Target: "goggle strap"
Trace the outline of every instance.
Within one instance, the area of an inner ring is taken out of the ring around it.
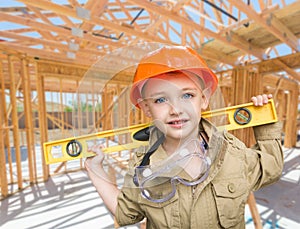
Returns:
[[[206,133],[201,131],[200,134],[200,135],[202,139],[204,144],[203,145],[206,150],[208,149],[208,144],[206,140],[207,139],[209,138],[207,137]],[[204,135],[206,136],[203,136]]]
[[[163,142],[165,140],[165,136],[163,135],[159,137],[157,141],[153,144],[143,158],[141,164],[140,162],[140,166],[144,166],[149,164],[149,160],[150,156],[154,153]]]

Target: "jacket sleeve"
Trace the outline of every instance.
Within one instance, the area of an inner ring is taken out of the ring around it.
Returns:
[[[122,189],[118,197],[118,204],[116,210],[115,218],[117,222],[120,226],[131,225],[139,222],[143,220],[144,216],[143,212],[140,206],[137,202],[137,196],[141,194],[140,193],[139,189],[136,187],[127,187],[126,183],[132,181],[125,181]],[[131,175],[126,175],[125,180],[132,179]]]
[[[117,222],[120,226],[131,225],[139,222],[143,220],[144,216],[143,211],[138,203],[138,195],[140,195],[140,191],[138,187],[137,188],[133,182],[133,177],[134,173],[133,169],[139,164],[143,156],[143,150],[140,149],[139,152],[135,153],[132,158],[129,162],[129,169],[124,179],[124,183],[120,193],[118,197],[118,204],[116,210],[115,218]]]
[[[281,145],[281,132],[282,126],[281,121],[273,124],[268,124],[254,127],[254,133],[257,143],[253,147],[247,154],[248,170],[248,181],[252,187],[254,191],[262,187],[273,183],[277,181],[281,176],[284,162],[283,157],[283,153]],[[257,154],[252,154],[254,150]]]

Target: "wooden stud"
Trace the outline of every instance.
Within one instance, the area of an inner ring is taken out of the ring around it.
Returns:
[[[298,101],[296,99],[292,99],[289,103],[287,100],[288,98],[285,92],[291,93],[291,98],[299,98],[299,87],[297,82],[289,79],[275,77],[271,75],[264,75],[263,80],[264,85],[268,85],[270,87],[275,88],[274,94],[274,98],[277,104],[277,111],[279,120],[283,121],[284,126],[283,127],[283,131],[285,135],[284,140],[284,146],[288,148],[295,147],[297,140],[297,125],[294,124],[298,122],[297,121]]]
[[[16,92],[17,90],[16,85],[17,87],[16,80],[16,76],[14,70],[13,62],[11,56],[8,56],[9,70],[10,80],[10,98],[12,110],[11,115],[12,115],[13,133],[13,139],[15,151],[16,160],[17,178],[18,188],[21,189],[23,188],[22,178],[21,157],[20,143],[19,132],[18,118],[17,107]]]
[[[252,216],[254,225],[256,229],[261,229],[263,228],[262,225],[260,217],[256,204],[255,196],[254,195],[252,191],[249,195],[247,202],[248,205]]]
[[[39,124],[41,147],[48,139],[48,128],[47,121],[46,108],[46,104],[44,86],[44,76],[42,75],[37,71],[36,74],[37,80],[37,84],[38,104],[38,108]],[[47,181],[49,177],[49,167],[46,163],[44,156],[44,154],[43,147],[41,151],[42,155],[43,175],[44,182],[45,181]],[[36,68],[34,69],[38,70],[37,66],[35,66]]]
[[[68,111],[67,110],[63,113],[65,113],[65,122],[67,126],[69,122]],[[67,93],[64,93],[64,100],[67,101]]]
[[[75,118],[77,119],[77,123],[78,127],[77,127],[79,130],[80,135],[82,131],[82,111],[81,113],[82,109],[81,97],[81,93],[79,91],[77,94],[77,109],[78,107],[77,111],[73,112],[76,114]],[[79,81],[77,81],[77,88],[79,88]]]
[[[60,78],[59,81],[60,89],[59,93],[60,109],[60,114],[61,128],[61,132],[64,133],[65,129],[64,111],[63,102],[63,79]]]
[[[1,112],[5,110],[6,110],[5,97],[5,89],[4,78],[2,70],[2,60],[0,63],[0,70],[1,68],[0,75],[1,80],[0,97],[0,107],[4,109],[0,109],[0,140],[1,138],[0,145],[0,178],[1,195],[5,198],[8,194],[8,184],[6,166],[5,147],[4,141],[1,140],[4,139],[5,133],[6,132],[4,128],[5,126],[5,112]]]
[[[2,85],[2,91],[3,91],[1,99],[3,104],[2,109],[4,125],[5,126],[4,131],[4,145],[7,151],[7,156],[9,171],[10,182],[13,183],[14,181],[13,173],[12,160],[11,152],[10,139],[10,135],[9,133],[13,126],[9,127],[9,116],[10,112],[7,108],[6,100],[5,95],[5,80],[3,76],[1,83]],[[1,63],[3,67],[3,63],[1,61]],[[2,67],[1,69],[3,69]]]
[[[22,63],[21,75],[23,84],[24,107],[25,119],[26,136],[27,140],[27,147],[29,174],[29,180],[31,184],[36,182],[36,168],[34,140],[33,132],[32,117],[31,95],[30,90],[30,80],[28,72],[28,64],[27,60],[23,58],[21,61]]]
[[[254,73],[245,68],[237,68],[233,70],[232,77],[232,83],[233,83],[232,87],[233,89],[232,104],[235,105],[248,102],[253,95],[256,95],[262,92],[262,87],[259,83],[258,77],[261,77],[256,73]],[[244,142],[248,147],[254,143],[254,138],[253,134],[252,129],[248,128],[247,129],[235,130],[231,132]],[[260,216],[257,209],[253,193],[249,195],[248,204],[251,210],[251,214],[254,222],[257,229],[262,228],[260,222]],[[249,89],[252,88],[252,90]]]
[[[96,82],[92,81],[92,85],[91,86],[92,90],[91,94],[93,103],[92,110],[92,120],[91,120],[92,122],[90,123],[95,123],[96,117],[96,109],[98,106],[98,100],[95,98],[97,98],[95,90],[95,83]],[[92,129],[95,128],[94,124],[93,126],[92,124]]]
[[[287,99],[286,104],[287,102],[287,109],[286,114],[288,114],[286,118],[285,129],[285,133],[290,133],[290,135],[286,135],[284,141],[284,146],[288,148],[294,147],[293,146],[297,139],[296,140],[297,132],[297,125],[295,125],[295,121],[293,120],[297,120],[298,106],[298,101],[295,99],[291,99],[294,98],[298,98],[299,94],[299,91],[297,90],[293,90],[295,91],[290,91],[290,92],[286,94]]]

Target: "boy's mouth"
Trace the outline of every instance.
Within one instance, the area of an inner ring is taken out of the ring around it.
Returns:
[[[170,125],[181,125],[187,122],[189,120],[185,119],[182,119],[178,120],[173,120],[167,123]]]

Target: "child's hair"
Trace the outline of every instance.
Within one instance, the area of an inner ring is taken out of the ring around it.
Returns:
[[[207,88],[205,88],[205,84],[202,78],[199,77],[199,76],[192,72],[181,71],[177,70],[178,71],[174,71],[165,73],[165,75],[168,75],[176,77],[179,74],[177,73],[182,73],[188,77],[191,78],[195,78],[197,82],[194,83],[197,83],[200,87],[198,88],[202,91],[203,91]],[[148,82],[151,78],[144,80],[144,82],[140,89],[141,93],[141,98],[144,99],[145,97],[145,89],[147,85]],[[154,78],[153,76],[152,78]]]

